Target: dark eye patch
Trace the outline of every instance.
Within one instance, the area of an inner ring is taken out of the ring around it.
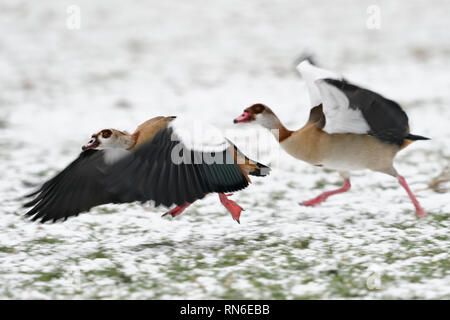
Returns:
[[[265,108],[262,104],[258,104],[254,106],[254,110],[256,114],[257,112],[257,114],[263,112]]]
[[[254,104],[243,111],[249,112],[251,114],[257,114],[261,113],[265,110],[265,106],[262,104]]]
[[[101,131],[103,139],[104,138],[108,138],[112,135],[112,131],[108,129],[106,129]]]

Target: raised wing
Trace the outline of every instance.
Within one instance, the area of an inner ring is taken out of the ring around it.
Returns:
[[[403,145],[404,139],[409,135],[408,119],[407,115],[397,103],[382,96],[374,92],[349,83],[349,82],[332,79],[322,79],[315,82],[319,90],[323,100],[323,111],[326,121],[324,130],[329,133],[345,133],[368,134],[372,135],[383,141],[399,145]]]
[[[308,90],[311,106],[312,107],[319,106],[322,102],[322,98],[318,88],[315,82],[316,80],[328,78],[335,79],[344,79],[338,74],[328,70],[320,68],[312,64],[307,60],[303,60],[297,67],[297,69],[305,81]]]

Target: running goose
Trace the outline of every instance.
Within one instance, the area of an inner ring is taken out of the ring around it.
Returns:
[[[425,216],[425,212],[408,186],[404,177],[398,174],[393,165],[393,160],[398,152],[416,140],[428,140],[429,138],[409,133],[408,116],[397,103],[374,92],[349,83],[340,76],[330,71],[318,68],[305,60],[299,64],[297,68],[306,83],[311,103],[311,107],[309,119],[303,127],[295,131],[291,131],[286,128],[270,108],[262,104],[255,104],[245,109],[242,115],[235,119],[233,123],[243,123],[254,122],[272,131],[275,137],[286,152],[296,158],[317,166],[338,170],[344,181],[344,185],[339,189],[326,192],[313,199],[300,203],[305,206],[315,206],[326,200],[329,196],[348,191],[351,187],[350,180],[350,171],[368,169],[390,175],[398,179],[399,184],[404,188],[415,207],[416,216]]]
[[[155,206],[163,205],[167,207],[177,205],[165,214],[174,217],[182,213],[189,205],[211,193],[217,193],[221,202],[231,214],[234,220],[239,221],[242,208],[236,203],[228,198],[228,193],[246,188],[251,181],[248,175],[265,176],[271,171],[268,167],[246,157],[228,140],[217,135],[217,131],[204,133],[203,136],[215,136],[215,141],[209,145],[186,136],[186,129],[180,128],[175,117],[155,117],[141,124],[132,135],[115,129],[104,129],[92,135],[90,141],[82,147],[82,152],[79,157],[54,177],[46,182],[36,191],[27,196],[34,198],[23,206],[32,208],[26,213],[33,221],[37,220],[41,222],[63,220],[89,210],[93,207],[109,203],[121,203],[154,201]]]

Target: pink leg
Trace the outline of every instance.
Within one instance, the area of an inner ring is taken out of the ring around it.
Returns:
[[[162,215],[162,217],[163,217],[167,215],[172,215],[170,216],[175,217],[181,214],[187,207],[191,205],[191,203],[187,203],[187,201],[184,205],[180,206],[178,206],[174,208]]]
[[[405,189],[414,205],[416,210],[416,215],[420,217],[422,217],[426,216],[426,214],[420,205],[420,204],[411,191],[408,186],[404,177],[399,175],[397,176],[398,180],[402,187]]]
[[[225,195],[227,194],[219,193],[218,192],[219,198],[223,206],[229,211],[232,216],[233,219],[240,223],[240,214],[243,209],[242,207],[241,207],[235,202],[227,198],[227,196],[231,196],[231,194]]]
[[[341,193],[343,193],[349,190],[351,186],[350,181],[347,177],[344,181],[344,185],[340,188],[332,191],[325,192],[321,194],[315,198],[312,199],[301,203],[299,204],[306,206],[314,206],[318,205],[327,199],[329,196]]]

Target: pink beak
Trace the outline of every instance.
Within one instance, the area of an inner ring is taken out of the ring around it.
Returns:
[[[234,122],[235,123],[250,122],[251,118],[250,113],[246,111],[244,111],[238,118],[234,119],[233,123]]]
[[[97,140],[98,139],[92,138],[86,145],[82,146],[82,151],[85,151],[89,149],[96,149],[94,148],[98,147],[99,143]]]

